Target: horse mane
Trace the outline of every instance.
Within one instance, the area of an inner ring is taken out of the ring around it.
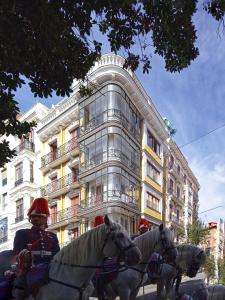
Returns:
[[[54,256],[54,260],[55,260],[60,263],[64,264],[75,264],[80,263],[87,260],[87,257],[90,257],[90,253],[91,249],[97,249],[99,252],[101,248],[105,238],[106,238],[106,233],[107,229],[105,224],[102,224],[90,230],[83,234],[79,237],[71,242],[71,243],[64,247]]]

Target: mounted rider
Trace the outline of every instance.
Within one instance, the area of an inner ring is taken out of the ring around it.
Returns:
[[[36,266],[42,265],[47,269],[49,264],[54,256],[60,249],[58,240],[57,235],[49,231],[46,231],[47,224],[47,220],[50,215],[50,213],[48,205],[48,201],[44,198],[36,198],[33,202],[30,208],[27,213],[29,221],[33,226],[29,229],[21,229],[17,231],[14,240],[14,246],[13,250],[15,255],[17,255],[18,266],[17,267],[17,277],[14,286],[16,287],[17,285],[22,286],[26,285],[26,280],[27,272]],[[26,261],[30,254],[30,260]],[[24,297],[24,294],[21,298]],[[16,298],[20,299],[20,297]]]
[[[138,230],[138,234],[135,234],[131,236],[132,241],[133,240],[140,235],[141,235],[150,230],[150,225],[149,221],[143,218],[141,218],[139,222],[137,228]]]

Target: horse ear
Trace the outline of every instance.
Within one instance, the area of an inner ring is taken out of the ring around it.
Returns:
[[[111,226],[111,222],[108,216],[109,215],[105,215],[104,220],[105,225],[110,226]]]
[[[164,228],[163,224],[160,224],[159,229],[159,231],[163,231],[163,227]]]

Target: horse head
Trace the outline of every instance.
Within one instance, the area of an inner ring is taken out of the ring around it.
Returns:
[[[117,256],[119,260],[125,261],[128,266],[138,264],[141,258],[141,253],[139,249],[131,240],[128,234],[122,227],[120,224],[112,222],[108,217],[107,214],[104,219],[104,224],[106,228],[106,236],[102,249],[104,256],[109,257]]]
[[[197,246],[193,246],[193,252],[192,250],[190,254],[191,256],[190,264],[189,262],[188,264],[186,273],[188,277],[192,278],[196,276],[197,273],[201,266],[205,263],[206,259],[206,255],[204,251],[198,247]]]
[[[174,242],[174,237],[173,232],[169,229],[163,226],[163,224],[161,224],[157,230],[159,230],[158,235],[158,240],[155,246],[155,251],[162,254],[162,255],[166,260],[166,262],[174,262],[177,256],[178,252]]]

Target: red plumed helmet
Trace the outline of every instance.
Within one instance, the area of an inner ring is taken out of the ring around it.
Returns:
[[[94,220],[93,226],[95,227],[104,223],[104,217],[102,216],[96,216]]]
[[[33,202],[29,210],[28,211],[27,215],[30,217],[32,215],[39,215],[44,216],[46,217],[50,215],[50,213],[48,205],[48,201],[44,198],[36,198]]]
[[[145,220],[147,219],[141,218],[139,223],[138,226],[138,230],[139,230],[144,227],[145,228],[149,228],[149,221]]]

